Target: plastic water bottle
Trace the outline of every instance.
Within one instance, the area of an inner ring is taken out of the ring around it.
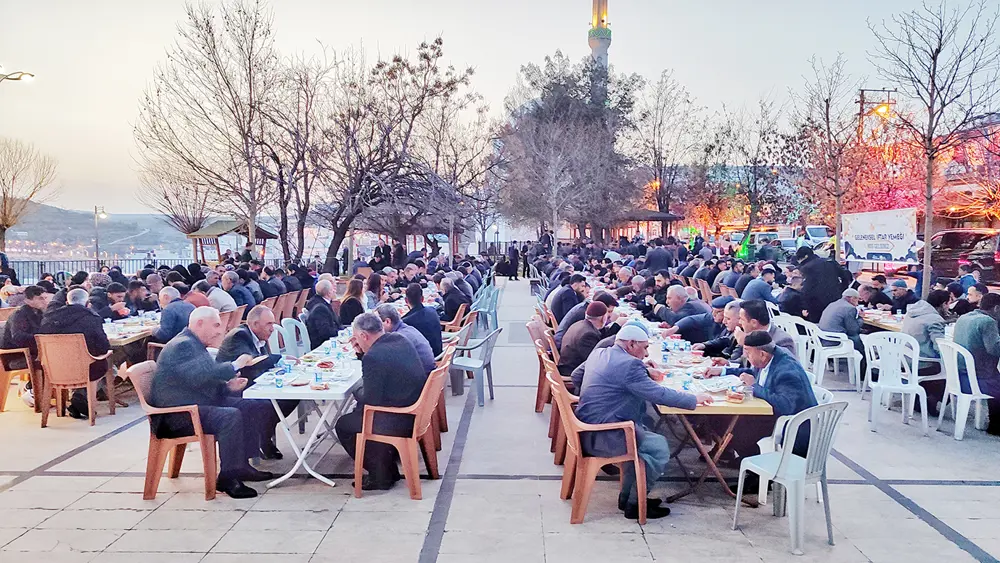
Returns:
[[[314,372],[314,381],[316,384],[320,384],[323,382],[323,378],[322,373],[319,369]]]
[[[275,374],[274,383],[276,388],[280,389],[284,387],[284,377],[285,377],[283,369],[279,369]]]

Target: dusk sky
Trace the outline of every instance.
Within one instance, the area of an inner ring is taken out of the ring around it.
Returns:
[[[3,82],[0,86],[0,135],[28,141],[58,159],[61,193],[50,203],[78,210],[101,204],[113,213],[148,211],[136,199],[135,145],[131,134],[140,96],[173,39],[185,9],[181,0],[0,0],[0,62],[5,72],[24,70],[38,75],[32,83]],[[609,57],[614,69],[653,78],[669,67],[700,103],[711,110],[751,103],[767,93],[784,100],[789,88],[800,88],[812,54],[830,60],[843,51],[852,73],[868,77],[867,87],[883,87],[865,56],[874,43],[865,18],[878,22],[896,12],[918,8],[920,0],[757,0],[667,1],[661,0],[610,0],[609,8],[613,39]],[[475,68],[474,86],[498,112],[521,66],[560,49],[576,60],[587,55],[591,0],[367,0],[363,2],[308,0],[273,0],[272,5],[278,47],[284,54],[319,51],[318,41],[335,50],[362,44],[371,56],[409,49],[423,40],[443,35],[448,62]]]

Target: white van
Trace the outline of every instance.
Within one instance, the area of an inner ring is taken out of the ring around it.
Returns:
[[[814,247],[830,240],[834,235],[833,229],[824,225],[807,225],[805,228],[805,237],[809,244]]]

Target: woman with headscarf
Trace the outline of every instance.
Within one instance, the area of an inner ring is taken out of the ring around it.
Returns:
[[[177,264],[170,270],[181,275],[183,282],[187,285],[193,283],[190,277],[190,273],[182,264]]]
[[[290,271],[299,281],[303,289],[309,290],[309,298],[313,297],[315,293],[314,289],[315,281],[313,277],[305,267],[298,265],[290,265]]]
[[[123,274],[120,266],[116,265],[111,267],[108,273],[112,281],[127,286],[129,281]]]
[[[197,263],[191,263],[188,267],[188,273],[187,277],[189,284],[187,285],[192,285],[196,282],[200,280],[205,279],[205,275],[202,272],[201,265]]]

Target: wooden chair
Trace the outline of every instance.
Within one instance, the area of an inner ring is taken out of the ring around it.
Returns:
[[[647,512],[646,499],[647,494],[644,462],[638,455],[634,423],[630,421],[617,423],[587,424],[578,420],[572,408],[569,394],[560,384],[560,378],[549,376],[554,400],[558,406],[563,428],[567,438],[567,451],[561,487],[560,497],[564,500],[572,498],[571,524],[583,523],[589,500],[598,472],[602,466],[612,463],[619,464],[631,462],[635,464],[635,471],[638,501],[638,524],[645,525]],[[602,457],[584,456],[580,443],[580,433],[585,432],[607,431],[620,430],[624,432],[626,444],[626,454],[614,457]]]
[[[16,378],[22,379],[27,378],[31,383],[32,387],[36,393],[39,388],[32,362],[30,351],[28,348],[19,348],[15,349],[0,349],[0,392],[0,413],[4,410],[12,381]],[[7,365],[10,360],[21,359],[22,357],[25,362],[26,368],[7,369]],[[8,309],[0,309],[0,311],[5,311]]]
[[[361,275],[366,279],[370,276],[372,272],[372,268],[368,266],[362,266],[357,269],[357,274]]]
[[[467,304],[462,303],[456,312],[455,317],[450,321],[441,321],[442,331],[445,332],[456,332],[463,326],[462,322],[464,319],[465,312],[467,309]]]
[[[270,309],[274,312],[275,310],[276,304],[278,297],[274,296],[275,297],[270,297],[265,299],[261,304]]]
[[[0,322],[6,322],[20,307],[8,307],[0,309]]]
[[[550,328],[553,332],[558,329],[559,323],[550,309],[546,306],[547,320]]]
[[[156,369],[155,362],[147,361],[132,366],[126,370],[123,363],[118,371],[132,381],[140,403],[150,422],[150,436],[143,500],[151,500],[155,498],[168,454],[172,457],[168,470],[168,478],[178,478],[187,443],[199,442],[202,454],[205,477],[205,500],[213,500],[216,495],[217,465],[216,440],[214,435],[204,434],[200,421],[198,406],[193,405],[165,408],[158,408],[148,405],[147,398],[151,392],[152,379]],[[187,413],[191,418],[194,434],[191,436],[162,439],[157,437],[152,430],[151,416],[173,413]]]
[[[221,323],[224,328],[223,334],[227,333],[232,320],[236,313],[235,311],[223,312],[220,311],[219,315]],[[214,346],[218,346],[219,343],[215,343]]]
[[[547,357],[548,353],[547,347],[544,343],[544,324],[536,318],[526,323],[526,328],[532,341],[536,346],[536,350],[538,357],[539,370],[535,404],[535,413],[543,412],[544,405],[551,401],[551,395],[545,375],[545,367],[543,361],[543,357]]]
[[[297,299],[294,301],[291,313],[290,314],[291,318],[298,319],[298,316],[305,310],[305,306],[308,298],[309,293],[309,289],[304,289],[299,292]]]
[[[429,376],[418,400],[411,406],[402,408],[365,405],[364,409],[362,430],[356,438],[354,495],[359,499],[362,495],[363,462],[367,440],[392,445],[399,453],[402,463],[404,475],[412,500],[422,500],[418,460],[418,448],[422,452],[430,478],[435,479],[440,477],[438,467],[437,453],[431,428],[432,415],[436,408],[436,404],[443,392],[450,359],[446,364],[433,370]],[[375,434],[373,430],[373,420],[376,412],[395,414],[406,414],[414,416],[413,433],[408,437],[400,437]]]
[[[152,342],[147,342],[147,361],[156,361],[160,353],[165,348],[165,344],[163,344]]]
[[[432,417],[432,429],[434,430],[435,446],[437,451],[441,451],[441,444],[440,433],[448,431],[447,414],[444,391],[443,386]],[[455,344],[447,344],[441,354],[436,359],[436,368],[446,367],[450,369],[456,346]]]
[[[720,291],[722,296],[727,296],[731,295],[730,292],[730,288],[726,285],[722,283],[719,284]]]
[[[281,319],[276,319],[279,323],[285,318],[291,318],[293,309],[297,299],[298,294],[293,292],[294,293],[287,293],[278,298],[278,306],[280,309]]]
[[[227,333],[233,329],[239,327],[245,316],[245,312],[248,306],[246,305],[241,305],[234,311],[233,311],[228,320],[225,332]]]
[[[710,304],[716,296],[712,291],[709,285],[706,280],[698,278],[697,281],[698,285],[697,285],[701,298],[705,303]]]
[[[543,331],[545,342],[548,348],[553,360],[557,365],[560,360],[560,356],[557,345],[554,340],[554,329],[548,328]]]
[[[551,438],[550,451],[554,453],[554,464],[559,465],[564,464],[566,454],[567,440],[559,411],[559,406],[554,400],[550,412],[549,437]],[[579,397],[569,392],[562,377],[553,361],[546,356],[542,356],[547,382],[551,378],[558,380],[562,389],[567,393],[571,405],[576,405],[579,401]],[[540,343],[536,341],[536,352]],[[550,388],[550,393],[554,393]]]
[[[87,388],[89,419],[91,426],[95,425],[98,381],[90,381],[89,367],[94,361],[105,360],[112,355],[112,351],[96,357],[90,354],[83,334],[35,335],[38,346],[38,354],[43,372],[41,392],[36,392],[36,405],[40,400],[42,411],[41,427],[46,428],[53,392],[57,393],[58,416],[62,416],[65,406],[65,397],[63,392],[72,389]],[[106,374],[106,389],[110,414],[114,416],[116,404],[113,372],[109,367]]]

